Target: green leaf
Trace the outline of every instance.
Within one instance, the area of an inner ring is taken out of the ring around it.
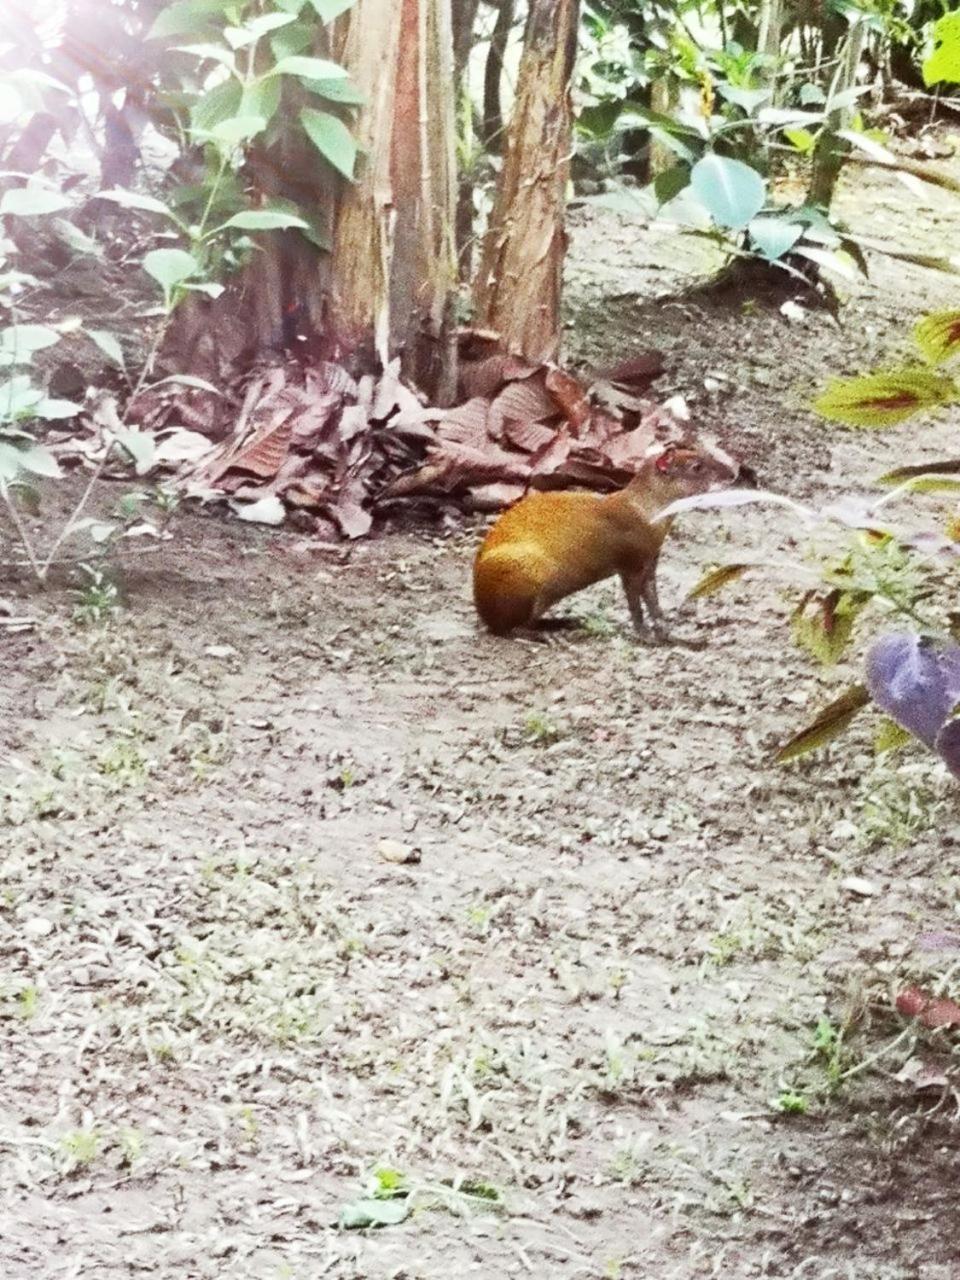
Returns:
[[[816,146],[816,136],[808,130],[803,128],[787,128],[782,131],[787,140],[802,154],[810,154]]]
[[[266,128],[267,120],[261,116],[237,116],[220,122],[209,131],[209,138],[219,146],[228,150],[232,150],[255,137]]]
[[[960,354],[960,309],[927,314],[917,325],[914,331],[914,337],[924,356],[931,364],[936,365],[955,356]]]
[[[138,430],[131,429],[116,433],[115,438],[117,443],[129,456],[134,463],[137,475],[143,475],[152,467],[156,451],[156,442],[154,436]]]
[[[659,205],[664,205],[673,199],[690,184],[690,165],[680,163],[672,166],[658,174],[652,184],[654,193]]]
[[[725,565],[708,572],[700,580],[688,594],[687,600],[704,598],[715,593],[731,582],[741,577],[753,565],[744,562]]]
[[[338,1224],[341,1229],[349,1230],[396,1225],[404,1221],[410,1215],[410,1209],[406,1200],[401,1198],[383,1200],[370,1198],[358,1200],[345,1206],[341,1212]]]
[[[281,59],[266,74],[271,75],[287,74],[314,80],[334,80],[347,78],[348,73],[344,68],[329,60],[301,55],[292,55]]]
[[[71,418],[77,416],[82,410],[82,406],[72,401],[56,398],[45,398],[38,402],[35,409],[35,413],[38,418],[49,420],[55,420]]]
[[[785,763],[825,745],[841,734],[849,725],[855,717],[871,701],[866,686],[858,684],[848,687],[841,695],[822,710],[811,724],[790,739],[774,756],[775,763]]]
[[[188,54],[202,60],[215,61],[233,71],[235,67],[236,60],[233,51],[221,45],[210,43],[195,44],[176,46],[176,51]]]
[[[255,39],[259,39],[264,35],[289,25],[295,21],[296,15],[289,13],[273,11],[252,18],[244,24],[245,28],[253,34]]]
[[[795,245],[794,250],[797,255],[804,257],[813,262],[823,271],[833,272],[850,281],[856,281],[858,277],[858,270],[856,261],[847,253],[839,249],[826,249],[801,242]]]
[[[0,330],[0,365],[8,365],[16,363],[30,363],[35,352],[55,345],[60,339],[60,335],[56,331],[45,326],[32,324],[23,324],[10,326]],[[0,402],[0,410],[4,404]]]
[[[940,475],[948,475],[960,473],[960,459],[947,459],[938,461],[899,467],[889,471],[877,478],[876,484],[886,486],[896,486],[901,484],[905,481],[917,477],[935,474]]]
[[[60,467],[56,459],[45,447],[38,445],[19,452],[19,463],[23,469],[33,474],[50,478],[59,478],[62,474]]]
[[[44,397],[43,392],[32,384],[29,375],[21,374],[13,377],[0,384],[0,422],[11,423],[21,418],[34,416],[35,407]]]
[[[305,88],[318,96],[343,105],[352,106],[364,106],[367,100],[365,96],[347,79],[325,80],[304,79],[303,83]]]
[[[914,741],[913,735],[889,717],[883,717],[881,721],[874,739],[874,750],[877,755],[895,751]]]
[[[272,119],[280,103],[282,85],[280,79],[273,77],[266,77],[247,86],[243,92],[240,105],[236,113],[238,117],[261,117],[266,125]]]
[[[143,269],[157,281],[167,294],[179,283],[198,273],[199,265],[195,258],[185,250],[171,248],[154,250],[145,255],[142,264]]]
[[[0,216],[39,216],[59,211],[70,206],[72,202],[60,193],[37,187],[28,186],[21,188],[12,188],[5,191],[0,199]]]
[[[752,244],[765,259],[772,262],[781,258],[797,243],[804,231],[803,224],[772,216],[761,216],[751,220],[748,225],[748,231]]]
[[[329,163],[347,178],[352,181],[358,148],[356,142],[344,123],[337,117],[331,114],[305,107],[300,113],[300,120],[309,138]]]
[[[229,6],[232,0],[177,0],[177,2],[166,5],[157,16],[147,35],[147,39],[164,39],[187,33],[210,30],[216,17],[220,16]]]
[[[175,214],[160,200],[148,195],[133,192],[120,188],[114,188],[98,192],[97,198],[113,201],[124,208],[141,210],[158,213],[175,220]]]
[[[869,602],[869,596],[863,592],[851,592],[835,589],[822,596],[808,595],[792,618],[795,637],[798,643],[826,666],[833,665],[842,657],[850,642],[857,617]]]
[[[747,116],[752,116],[756,110],[772,97],[772,88],[750,89],[720,81],[716,85],[717,91],[721,97],[739,107],[745,112]]]
[[[747,226],[764,205],[766,194],[765,184],[759,173],[743,162],[710,153],[692,167],[690,183],[693,193],[707,210],[717,225],[730,229],[739,229]]]
[[[826,419],[854,426],[878,428],[896,424],[920,412],[953,402],[958,398],[958,388],[952,380],[929,370],[907,368],[846,379],[834,379],[814,402],[814,410]]]
[[[324,22],[329,23],[353,6],[354,0],[309,0],[318,15]]]
[[[197,136],[207,137],[218,124],[237,115],[239,110],[243,91],[241,86],[234,78],[213,87],[192,105],[190,113],[190,132]]]
[[[936,22],[933,29],[934,51],[922,65],[923,80],[928,87],[941,81],[960,84],[960,10],[955,10],[946,14]]]
[[[248,230],[263,230],[282,229],[294,227],[306,230],[310,225],[302,218],[286,211],[264,209],[244,211],[234,215],[217,230],[233,227]]]
[[[70,250],[75,253],[100,259],[103,255],[103,248],[96,240],[87,235],[66,218],[57,218],[52,221],[52,226],[60,240],[64,242]]]
[[[21,470],[21,451],[5,441],[0,440],[0,483],[8,484],[15,481]]]
[[[88,328],[85,333],[111,361],[121,369],[125,367],[123,352],[120,342],[114,334],[104,330]]]
[[[316,27],[312,20],[295,22],[279,30],[271,37],[270,46],[275,60],[279,61],[283,58],[299,54],[311,47]]]

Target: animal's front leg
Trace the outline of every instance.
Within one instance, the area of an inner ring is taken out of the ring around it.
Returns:
[[[622,572],[621,578],[633,624],[639,639],[645,643],[661,643],[668,638],[657,596],[654,572],[645,568],[637,572]],[[644,612],[645,605],[649,620],[649,624]]]

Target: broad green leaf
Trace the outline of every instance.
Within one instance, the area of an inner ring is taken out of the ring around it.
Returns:
[[[356,142],[344,123],[337,117],[331,114],[305,107],[300,113],[300,120],[310,139],[330,164],[346,177],[352,181],[358,148]]]
[[[237,116],[220,122],[209,131],[209,138],[220,146],[232,150],[255,137],[265,129],[267,122],[263,116]]]
[[[800,242],[796,244],[795,249],[796,254],[804,257],[813,262],[822,270],[831,271],[850,281],[857,281],[859,273],[856,262],[846,253],[839,249],[826,249]]]
[[[345,1230],[396,1225],[402,1222],[409,1216],[410,1209],[406,1198],[383,1199],[360,1199],[345,1206],[341,1212],[338,1225]]]
[[[782,257],[793,247],[803,234],[804,228],[801,223],[790,222],[785,219],[771,216],[761,216],[751,220],[748,226],[749,237],[754,246],[763,257],[772,262]]]
[[[848,687],[843,693],[820,712],[814,721],[780,748],[774,758],[777,763],[787,762],[827,744],[842,733],[862,709],[870,703],[870,696],[865,686],[858,684]]]
[[[802,105],[823,104],[826,102],[826,96],[822,87],[811,82],[807,82],[801,86],[799,93],[799,98]]]
[[[211,60],[226,66],[229,70],[234,71],[236,61],[233,51],[221,45],[210,43],[201,43],[188,45],[177,46],[176,51],[188,54],[202,60]]]
[[[199,272],[199,264],[191,254],[181,249],[170,248],[153,250],[143,258],[142,268],[158,282],[167,294],[178,284]]]
[[[659,205],[664,205],[674,198],[690,184],[690,166],[685,164],[676,164],[658,174],[652,184],[655,197]]]
[[[33,416],[36,406],[44,397],[44,393],[32,384],[29,375],[21,374],[0,383],[0,422],[10,423],[21,418]]]
[[[283,11],[288,12],[296,16],[300,14],[307,0],[274,0],[277,8]]]
[[[22,452],[6,441],[0,440],[0,484],[7,484],[13,482],[20,473]]]
[[[19,462],[22,469],[36,475],[51,478],[59,478],[62,474],[60,467],[55,457],[43,446],[37,445],[19,452]]]
[[[772,97],[772,88],[750,89],[724,82],[717,82],[716,89],[721,97],[739,107],[749,116],[753,115],[756,110]]]
[[[931,364],[936,365],[955,356],[960,354],[960,310],[935,312],[926,316],[919,322],[914,331],[914,337],[923,354]]]
[[[115,437],[117,444],[127,453],[134,463],[137,475],[143,475],[150,469],[153,464],[156,451],[156,442],[153,436],[141,431],[131,429],[116,433]]]
[[[296,14],[275,11],[266,13],[252,18],[244,24],[247,30],[253,33],[257,40],[264,35],[286,26],[295,21]]]
[[[299,55],[292,55],[281,59],[269,70],[268,75],[288,74],[313,80],[334,80],[347,78],[347,70],[335,63],[325,59]]]
[[[719,226],[731,229],[742,229],[758,214],[765,201],[766,191],[765,184],[760,174],[743,162],[710,153],[692,167],[690,185],[694,194]]]
[[[211,30],[215,18],[220,15],[230,6],[231,0],[176,0],[176,2],[165,6],[158,15],[148,33],[147,39],[163,39],[194,32],[206,32]]]
[[[960,83],[960,8],[944,15],[935,24],[933,29],[934,51],[929,58],[923,62],[922,71],[925,84],[929,86],[942,81],[953,83]]]
[[[37,187],[28,186],[21,188],[12,188],[5,191],[0,199],[0,216],[38,216],[60,211],[70,206],[71,201],[60,193]]]
[[[60,338],[60,334],[46,326],[30,324],[8,326],[0,331],[0,365],[8,365],[12,363],[29,363],[35,352],[45,349],[57,343]],[[4,402],[0,401],[0,412]]]
[[[142,210],[161,214],[175,220],[175,215],[162,201],[148,195],[133,192],[120,188],[114,188],[98,192],[97,198],[113,201],[124,208]]]
[[[261,117],[266,125],[272,119],[280,103],[282,84],[277,77],[266,77],[246,87],[243,92],[240,105],[236,113],[238,117]]]
[[[816,136],[808,130],[803,128],[786,128],[783,132],[788,141],[802,154],[810,154],[816,145]]]
[[[364,106],[367,100],[365,96],[348,79],[326,80],[303,79],[303,83],[305,88],[318,96],[343,105],[354,106]]]
[[[234,78],[213,87],[192,105],[190,115],[190,126],[192,134],[206,137],[219,124],[236,116],[239,110],[243,91],[241,86]]]
[[[730,582],[739,578],[752,567],[750,563],[735,563],[722,566],[706,573],[688,594],[687,599],[691,600],[704,598],[717,592]]]
[[[35,409],[36,416],[41,419],[54,420],[71,418],[77,416],[82,410],[82,405],[65,399],[45,397],[38,402]]]
[[[310,0],[312,6],[320,18],[325,22],[329,23],[353,6],[354,0]]]
[[[302,53],[312,45],[316,27],[315,20],[308,21],[298,21],[277,31],[271,38],[270,45],[274,58],[278,61],[284,58]]]
[[[215,282],[208,282],[193,283],[189,282],[184,283],[181,287],[188,291],[200,293],[213,299],[218,298],[225,290],[225,286]]]
[[[925,369],[905,368],[858,377],[834,379],[814,402],[815,411],[829,420],[862,427],[884,427],[896,424],[920,412],[953,402],[958,398],[958,386],[950,379]]]
[[[264,209],[244,211],[234,215],[217,230],[233,227],[248,230],[260,230],[283,229],[293,227],[307,229],[309,225],[304,219],[286,211]]]
[[[257,37],[247,28],[241,27],[228,26],[224,28],[223,35],[227,42],[233,50],[239,50],[254,43]]]
[[[85,330],[86,334],[111,361],[121,369],[125,367],[124,357],[121,345],[117,337],[112,333],[103,330],[90,328]]]

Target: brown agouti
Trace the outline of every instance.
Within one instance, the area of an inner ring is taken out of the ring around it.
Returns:
[[[738,479],[735,465],[718,453],[690,447],[669,446],[647,459],[627,488],[608,495],[576,491],[537,492],[526,495],[499,517],[484,539],[474,564],[474,601],[481,619],[492,632],[500,635],[534,624],[554,603],[615,573],[621,576],[634,626],[645,636],[644,605],[658,639],[664,632],[655,585],[659,553],[672,523],[672,517],[653,523],[653,517],[675,499],[730,486]]]

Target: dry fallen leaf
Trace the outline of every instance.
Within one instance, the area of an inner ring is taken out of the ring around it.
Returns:
[[[397,864],[415,864],[421,862],[421,851],[416,847],[385,837],[378,842],[377,851],[380,858],[384,861]]]

